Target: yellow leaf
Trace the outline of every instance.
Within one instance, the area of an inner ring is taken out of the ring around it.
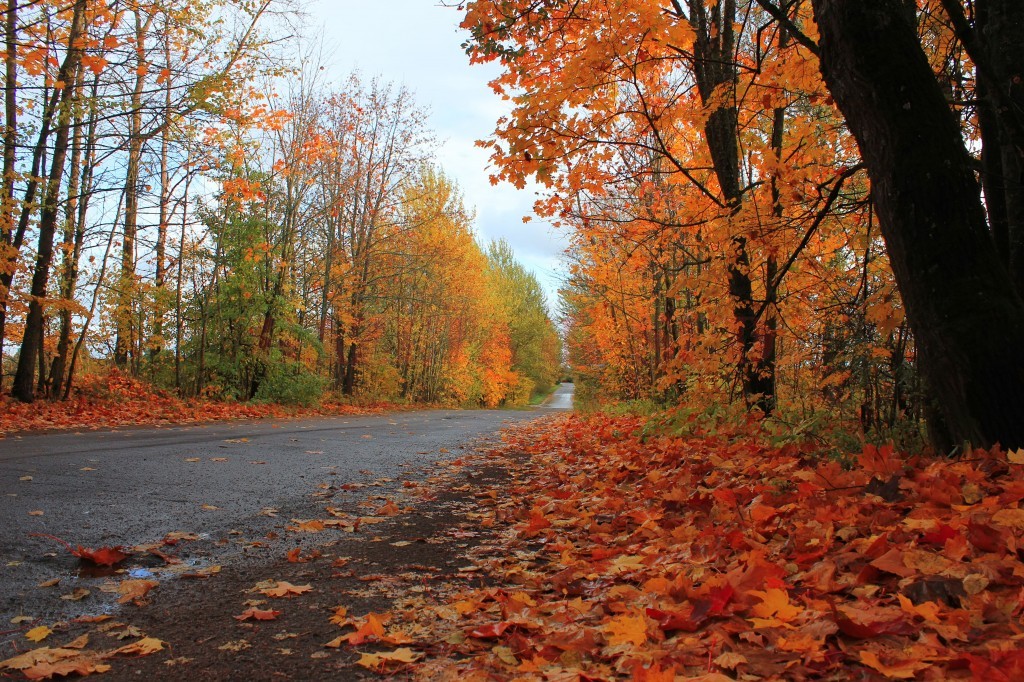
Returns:
[[[1001,525],[1018,529],[1024,529],[1024,509],[1004,509],[997,512],[993,515],[993,521]]]
[[[918,660],[912,660],[897,661],[890,665],[882,662],[876,654],[870,651],[861,651],[860,656],[861,662],[865,665],[877,671],[891,679],[911,679],[915,677],[919,671],[931,667],[930,663],[922,662]]]
[[[129,656],[146,656],[155,653],[164,649],[164,644],[161,640],[151,637],[145,637],[133,643],[112,651],[108,656],[120,655]]]
[[[783,622],[789,622],[793,620],[803,611],[802,607],[790,604],[788,591],[776,588],[771,588],[765,591],[751,590],[749,593],[762,599],[762,603],[753,606],[751,610],[754,616],[765,619],[776,619]]]
[[[1008,461],[1012,464],[1024,464],[1024,448],[1019,448],[1019,449],[1007,452],[1007,457]]]
[[[902,595],[897,595],[901,606],[902,610],[908,614],[921,616],[925,621],[936,623],[940,622],[939,614],[940,610],[940,606],[931,600],[915,606],[910,599]]]
[[[624,614],[613,618],[605,624],[604,629],[609,641],[612,645],[623,644],[643,645],[647,640],[647,622],[643,616],[632,616]]]
[[[144,599],[148,592],[159,585],[158,581],[150,580],[127,580],[122,582],[118,586],[118,591],[120,596],[117,603],[124,604],[135,601],[137,603]]]
[[[306,593],[312,591],[311,585],[307,585],[297,586],[285,581],[279,581],[272,587],[265,588],[260,590],[264,595],[276,598],[289,597]]]
[[[38,643],[46,639],[53,632],[48,626],[39,626],[28,631],[25,635],[28,640]]]
[[[390,652],[372,653],[363,653],[357,664],[372,670],[378,670],[390,663],[409,664],[416,662],[422,658],[423,654],[416,652],[411,649],[403,647]]]

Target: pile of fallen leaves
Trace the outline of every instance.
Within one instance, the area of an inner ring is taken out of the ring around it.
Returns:
[[[571,416],[512,433],[505,457],[517,477],[507,498],[480,495],[498,521],[513,521],[502,550],[480,560],[477,569],[490,586],[462,592],[446,603],[403,613],[406,628],[418,635],[419,644],[350,619],[359,642],[379,630],[379,642],[404,645],[367,661],[383,672],[403,669],[427,679],[750,680],[765,679],[977,679],[991,681],[1024,679],[1024,565],[1018,552],[1024,527],[1024,454],[977,451],[960,460],[906,458],[887,448],[866,447],[852,470],[821,456],[813,444],[773,448],[753,436],[642,437],[641,419]]]
[[[68,401],[53,402],[41,399],[27,405],[0,394],[0,436],[11,432],[46,429],[106,428],[127,425],[145,425],[191,423],[245,419],[277,418],[331,414],[362,414],[379,411],[389,406],[358,406],[336,403],[325,403],[317,407],[305,408],[266,403],[244,403],[203,399],[183,399],[172,393],[156,389],[147,383],[113,369],[104,374],[85,376]]]
[[[117,658],[147,656],[163,650],[165,643],[155,638],[142,636],[136,641],[122,646],[101,650],[89,649],[89,635],[84,635],[60,647],[41,647],[0,662],[0,670],[19,673],[28,680],[43,680],[72,675],[87,675],[106,672],[111,669],[110,661]],[[113,637],[138,636],[130,627],[122,623],[110,622],[99,628]],[[48,627],[42,626],[27,633],[30,640],[41,641],[53,633]],[[92,618],[90,622],[109,620],[109,616]]]

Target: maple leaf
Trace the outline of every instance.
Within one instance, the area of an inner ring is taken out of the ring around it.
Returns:
[[[511,623],[502,621],[504,622],[495,623],[471,629],[467,632],[467,636],[479,639],[495,639],[501,637],[504,632],[511,626]]]
[[[402,513],[402,510],[391,500],[387,500],[387,502],[375,511],[375,515],[382,516],[396,516]]]
[[[123,646],[106,654],[105,657],[120,656],[147,656],[164,649],[164,642],[156,638],[150,637],[144,637],[131,644]]]
[[[604,630],[609,641],[612,645],[623,644],[631,644],[639,647],[647,642],[647,620],[642,616],[635,616],[623,614],[610,619],[604,626]]]
[[[877,654],[871,651],[863,650],[859,654],[862,663],[891,679],[914,679],[920,671],[930,668],[932,664],[918,660],[897,660],[890,664],[882,662]]]
[[[362,653],[360,658],[357,662],[359,665],[372,670],[380,670],[386,667],[390,664],[399,664],[404,665],[414,663],[423,658],[423,654],[404,647],[390,652],[370,653]]]
[[[54,632],[49,627],[41,625],[26,632],[25,637],[31,641],[38,643],[44,640]]]
[[[17,671],[28,680],[44,680],[59,676],[67,676],[75,674],[83,676],[110,671],[111,665],[100,662],[99,658],[82,652],[76,649],[64,648],[54,649],[43,647],[0,662],[0,669]]]
[[[759,597],[762,602],[753,606],[751,612],[758,618],[769,620],[775,620],[785,623],[791,622],[802,613],[803,608],[790,603],[788,591],[775,588],[770,588],[765,591],[750,590],[749,594]]]
[[[293,525],[287,526],[286,530],[294,532],[320,532],[325,529],[325,525],[323,521],[317,520],[308,520],[292,519]]]
[[[160,584],[154,580],[138,579],[140,580],[128,580],[121,582],[118,586],[118,591],[121,595],[118,600],[118,603],[122,604],[133,602],[138,605],[144,600],[149,591],[150,591]]]
[[[285,581],[278,581],[271,587],[267,587],[260,590],[264,595],[275,598],[280,598],[296,596],[313,591],[311,585],[305,585],[297,586]]]
[[[339,637],[324,646],[336,648],[343,643],[358,645],[370,640],[376,640],[383,641],[385,637],[385,624],[390,618],[390,614],[383,614],[369,613],[357,627],[356,631]]]
[[[306,563],[322,556],[321,552],[318,550],[314,550],[305,557],[301,556],[301,547],[296,547],[286,553],[286,558],[289,563]]]
[[[269,610],[263,610],[253,607],[240,614],[232,617],[240,621],[252,620],[267,621],[276,619],[281,615],[281,611]]]

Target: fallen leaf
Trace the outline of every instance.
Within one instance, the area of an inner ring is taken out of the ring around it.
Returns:
[[[125,604],[129,602],[133,602],[137,605],[142,604],[146,596],[150,591],[160,584],[154,580],[139,579],[141,580],[127,580],[120,583],[118,587],[118,591],[121,596],[116,600],[121,604]]]
[[[277,598],[289,597],[303,594],[312,591],[311,585],[305,585],[297,586],[285,581],[278,581],[271,587],[261,589],[260,592],[267,596]]]
[[[621,644],[631,644],[635,646],[640,646],[647,642],[647,620],[642,616],[634,616],[623,614],[609,620],[603,628],[610,643],[614,645]]]
[[[217,565],[213,565],[192,571],[180,574],[182,578],[195,579],[206,579],[218,574],[221,570],[221,566]]]
[[[286,530],[294,532],[322,532],[326,527],[323,521],[317,520],[308,520],[292,519],[293,525],[287,526]]]
[[[193,457],[189,458],[185,458],[184,461],[190,463],[197,463],[202,461],[201,458],[197,457]]]
[[[30,475],[26,475],[19,478],[19,481],[25,482],[29,482],[33,481],[33,477]]]
[[[133,643],[119,648],[106,655],[107,656],[147,656],[164,649],[164,642],[156,638],[150,637],[145,637]]]
[[[62,600],[73,601],[79,601],[83,599],[91,594],[90,590],[81,587],[75,589],[72,593],[63,595],[61,597]]]
[[[859,653],[861,662],[891,679],[911,679],[916,677],[917,673],[930,667],[930,663],[912,659],[895,661],[891,664],[883,663],[875,652],[864,650]]]
[[[263,610],[255,608],[250,608],[241,614],[234,616],[235,619],[241,621],[253,620],[266,621],[275,620],[280,616],[282,612],[273,610]]]
[[[40,583],[36,587],[43,588],[47,588],[55,586],[59,584],[61,579],[59,578],[53,578]]]
[[[25,637],[31,641],[37,643],[41,642],[54,632],[49,627],[41,625],[30,630],[25,633]]]
[[[30,516],[43,516],[44,512],[40,510],[35,510],[33,511],[29,511],[28,514]]]
[[[244,640],[230,641],[218,647],[218,650],[236,652],[242,651],[250,648],[251,645],[248,641]]]
[[[386,667],[390,664],[411,664],[423,658],[423,654],[416,652],[411,649],[403,647],[390,652],[370,653],[361,653],[361,657],[357,663],[359,665],[372,670],[379,670]]]

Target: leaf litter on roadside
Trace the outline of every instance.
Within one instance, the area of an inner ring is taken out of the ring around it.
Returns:
[[[425,657],[366,659],[365,667],[387,673],[402,665],[418,678],[717,679],[774,679],[847,678],[1016,680],[1024,676],[1024,651],[1018,644],[1024,632],[1024,568],[1017,551],[1024,548],[1024,467],[997,451],[976,451],[959,462],[907,456],[887,447],[866,446],[852,469],[822,455],[814,443],[773,446],[752,429],[672,438],[645,433],[642,418],[569,416],[514,429],[495,461],[511,469],[514,479],[507,495],[477,496],[485,513],[492,513],[498,538],[473,565],[490,586],[468,589],[449,579],[447,599],[410,599],[391,621],[413,634],[410,650]],[[332,620],[355,628],[329,645],[385,644],[382,624],[341,611]]]

